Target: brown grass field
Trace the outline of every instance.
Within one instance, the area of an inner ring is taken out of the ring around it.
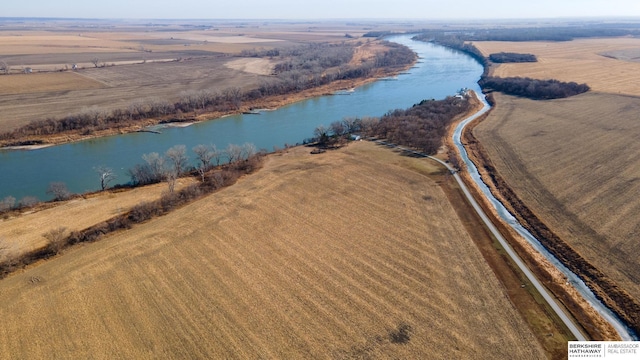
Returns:
[[[34,209],[22,214],[12,214],[0,220],[0,238],[2,245],[7,247],[9,251],[8,256],[15,256],[44,246],[47,241],[43,235],[52,230],[62,227],[67,229],[67,234],[71,231],[78,231],[107,220],[119,214],[144,201],[151,201],[157,199],[168,190],[165,183],[123,191],[112,191],[90,195],[58,203],[42,204]],[[177,181],[176,186],[177,190],[194,182],[192,178],[182,178]]]
[[[640,299],[640,265],[635,254],[638,250],[640,227],[637,215],[640,211],[638,199],[640,174],[637,157],[640,149],[637,145],[640,128],[637,124],[637,113],[640,108],[639,63],[634,59],[640,40],[631,38],[587,39],[568,42],[479,42],[474,44],[486,54],[503,51],[535,54],[540,62],[527,64],[502,64],[492,69],[493,74],[499,76],[527,76],[537,78],[554,78],[564,81],[586,82],[593,91],[570,99],[537,102],[498,94],[496,110],[473,131],[487,150],[499,173],[540,220],[583,257],[628,293],[637,303]]]
[[[50,92],[74,90],[87,90],[105,88],[104,84],[98,81],[70,72],[58,72],[54,73],[20,74],[5,76],[0,76],[0,95],[21,94],[39,92]]]
[[[0,315],[4,320],[0,332],[0,357],[27,358],[509,358],[546,358],[542,349],[486,263],[441,188],[430,176],[441,171],[427,160],[407,158],[368,142],[359,142],[341,150],[312,156],[307,148],[295,148],[283,154],[270,156],[263,169],[234,185],[159,218],[91,244],[69,249],[65,254],[0,281]]]
[[[637,300],[640,299],[640,263],[636,255],[640,248],[640,225],[638,218],[640,207],[636,194],[640,193],[640,161],[637,156],[640,146],[637,140],[640,130],[636,115],[640,109],[640,98],[591,92],[571,98],[540,102],[497,94],[497,105],[490,116],[473,131],[487,150],[501,175],[532,210],[565,241],[595,266],[611,277]]]
[[[605,38],[603,39],[583,39],[566,42],[474,42],[475,46],[486,56],[492,53],[503,52],[530,53],[538,56],[538,62],[534,63],[502,64],[493,70],[493,75],[504,77],[517,76],[544,79],[555,79],[567,82],[587,83],[595,91],[615,94],[640,95],[640,63],[616,59],[610,56],[616,56],[622,59],[627,59],[634,50],[640,47],[640,38]]]

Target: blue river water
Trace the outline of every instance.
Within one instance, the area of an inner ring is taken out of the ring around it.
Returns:
[[[435,45],[411,40],[411,35],[399,35],[388,40],[407,45],[419,55],[420,59],[414,68],[394,78],[380,80],[360,87],[346,96],[323,96],[302,101],[257,115],[236,115],[204,122],[181,128],[163,128],[161,134],[147,133],[135,133],[105,137],[35,150],[0,150],[0,200],[9,195],[19,200],[25,196],[34,196],[42,200],[50,199],[45,190],[51,182],[64,182],[71,192],[77,193],[98,190],[101,184],[94,168],[103,165],[111,168],[117,173],[117,177],[112,184],[130,182],[126,171],[142,161],[142,154],[154,152],[163,153],[174,145],[185,145],[189,151],[197,144],[215,144],[218,149],[224,149],[230,144],[252,143],[259,149],[270,151],[276,146],[299,143],[312,136],[315,127],[348,117],[380,116],[390,110],[408,107],[424,99],[440,99],[454,94],[461,88],[475,88],[483,68],[474,60],[463,54]]]

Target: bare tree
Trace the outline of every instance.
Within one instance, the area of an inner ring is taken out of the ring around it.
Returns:
[[[229,163],[233,163],[242,159],[242,147],[239,146],[234,144],[229,144],[226,149],[226,153],[228,158]]]
[[[216,189],[221,188],[224,184],[224,176],[223,176],[220,171],[216,172],[211,176],[211,180],[215,186]]]
[[[349,132],[342,121],[335,121],[330,124],[330,128],[331,132],[332,133],[337,136],[342,136]]]
[[[46,248],[50,252],[54,254],[58,254],[65,244],[66,236],[65,238],[66,227],[58,227],[60,228],[53,229],[42,235],[48,240]]]
[[[218,166],[220,165],[224,152],[216,148],[216,145],[212,145],[211,147],[212,155],[212,160],[215,160],[215,165]]]
[[[150,173],[150,177],[152,181],[159,181],[163,179],[165,172],[165,160],[162,156],[155,152],[150,153],[142,156],[143,160],[147,163],[148,169]]]
[[[100,61],[100,59],[96,57],[95,57],[91,59],[91,63],[93,64],[95,68],[98,68]]]
[[[79,114],[79,116],[83,117],[91,121],[92,125],[96,126],[99,125],[106,116],[106,112],[97,106],[94,106],[82,108]]]
[[[215,96],[215,94],[210,90],[205,89],[195,93],[195,101],[198,108],[204,111],[207,107],[212,101]]]
[[[242,100],[242,91],[240,88],[236,87],[232,87],[224,90],[223,94],[225,98],[233,108],[233,109],[237,110],[240,108]]]
[[[314,135],[319,144],[324,144],[328,141],[329,137],[329,131],[324,125],[320,125],[314,129]]]
[[[109,183],[117,177],[114,173],[112,169],[107,167],[103,165],[101,165],[93,169],[99,175],[100,179],[101,189],[104,191],[107,187]]]
[[[191,110],[196,111],[198,107],[199,102],[199,98],[197,92],[190,90],[192,91],[181,91],[180,96],[179,103],[187,107],[188,110]]]
[[[32,207],[39,203],[41,201],[37,198],[32,196],[24,196],[19,202],[19,207],[27,208]]]
[[[216,147],[215,146],[197,145],[192,149],[196,155],[199,162],[199,164],[197,168],[198,172],[201,176],[202,182],[206,181],[205,180],[205,174],[211,167],[211,161],[214,157],[214,153],[211,149]]]
[[[16,203],[16,201],[15,197],[11,196],[6,196],[0,203],[0,211],[7,211],[13,209]]]
[[[245,160],[246,160],[254,156],[257,152],[257,150],[254,144],[250,143],[244,143],[242,147],[241,158]]]
[[[151,108],[149,104],[145,101],[141,100],[137,100],[128,106],[127,111],[130,120],[144,118],[150,112]]]
[[[175,145],[166,151],[165,156],[168,165],[174,173],[178,176],[184,172],[188,164],[188,159],[186,155],[186,145]]]
[[[461,170],[461,167],[459,159],[456,152],[451,149],[449,149],[447,153],[448,157],[448,160],[452,167],[457,170]]]
[[[62,182],[54,182],[50,183],[47,189],[46,193],[54,196],[54,200],[56,201],[60,201],[68,199],[71,195],[71,193],[67,188],[66,184]]]
[[[151,109],[155,114],[164,116],[170,113],[175,109],[173,104],[168,101],[164,99],[157,98],[153,98],[149,100],[149,104],[151,108]]]
[[[375,134],[376,128],[378,126],[379,122],[379,118],[371,117],[366,117],[361,120],[360,125],[361,130],[364,135],[370,136]]]
[[[173,194],[174,192],[176,181],[178,177],[178,174],[174,171],[172,169],[168,169],[165,174],[165,178],[167,182],[168,186],[168,190],[170,194]]]
[[[351,117],[347,117],[342,120],[342,121],[346,129],[347,133],[352,133],[356,132],[360,130],[360,119]]]
[[[4,61],[0,61],[0,73],[7,74],[9,74],[11,70],[11,68],[9,64]]]

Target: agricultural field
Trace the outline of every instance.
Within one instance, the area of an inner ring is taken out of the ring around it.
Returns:
[[[0,65],[7,64],[10,75],[0,75],[0,132],[10,131],[31,121],[79,113],[89,108],[100,110],[126,109],[135,101],[158,100],[176,101],[182,92],[204,90],[220,91],[232,87],[245,89],[257,87],[271,75],[274,64],[267,59],[238,58],[243,50],[285,48],[305,43],[348,40],[346,34],[356,38],[373,28],[384,24],[352,24],[325,22],[211,22],[185,24],[178,21],[160,24],[81,22],[66,23],[62,22],[37,23],[31,27],[20,24],[0,23]],[[31,69],[32,73],[24,74],[25,69]]]
[[[537,101],[496,94],[497,105],[489,117],[474,129],[474,133],[486,149],[500,174],[540,219],[592,264],[612,278],[636,299],[640,301],[640,263],[636,255],[640,249],[639,198],[633,194],[640,194],[640,144],[638,140],[640,129],[637,115],[640,110],[640,97],[589,92],[570,98],[546,101]]]
[[[108,236],[97,242],[76,247],[55,258],[0,281],[0,314],[4,323],[0,331],[0,357],[47,358],[376,358],[543,358],[547,357],[483,258],[440,186],[431,177],[442,170],[426,160],[405,157],[369,142],[356,142],[343,149],[312,156],[304,146],[269,156],[263,169],[220,191],[157,219]]]
[[[47,241],[43,234],[61,228],[65,228],[67,234],[72,231],[79,231],[109,219],[128,210],[139,203],[158,199],[168,190],[166,184],[157,184],[144,187],[120,191],[114,190],[101,193],[87,195],[58,203],[44,203],[21,214],[8,214],[0,220],[0,248],[5,250],[7,256],[18,256],[24,253],[45,246]],[[194,182],[192,178],[182,178],[176,182],[176,191]]]
[[[473,43],[486,55],[498,52],[532,53],[538,57],[538,63],[501,64],[491,70],[495,76],[523,76],[546,79],[550,78],[588,84],[593,91],[571,98],[548,101],[534,101],[496,94],[497,105],[490,116],[473,130],[476,136],[487,150],[499,173],[533,212],[561,238],[588,261],[617,283],[636,300],[640,300],[640,265],[633,254],[638,252],[640,228],[637,217],[640,207],[636,194],[640,189],[637,181],[640,177],[637,155],[640,149],[637,145],[640,128],[637,123],[637,113],[640,108],[639,63],[634,59],[640,40],[636,38],[609,38],[605,39],[584,39],[565,42],[477,42]]]
[[[493,53],[505,52],[528,53],[535,54],[539,62],[531,63],[515,63],[501,64],[493,70],[493,75],[503,77],[521,76],[542,79],[554,79],[567,82],[587,83],[593,91],[629,95],[640,95],[640,63],[636,61],[628,61],[640,46],[640,38],[598,38],[596,39],[583,39],[564,42],[476,42],[472,43],[486,56]]]

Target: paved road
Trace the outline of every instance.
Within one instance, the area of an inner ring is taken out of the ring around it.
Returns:
[[[511,247],[506,240],[490,220],[484,211],[479,205],[471,194],[463,181],[457,172],[445,162],[437,158],[425,154],[384,142],[378,141],[380,143],[412,153],[418,156],[430,158],[445,166],[453,175],[466,197],[485,224],[508,254],[525,275],[530,282],[537,290],[571,332],[576,339],[580,341],[588,341],[572,320],[565,312],[561,306],[556,302],[554,298],[533,274]]]
[[[463,191],[465,195],[480,217],[508,254],[526,276],[529,281],[538,291],[556,313],[571,332],[576,339],[580,341],[586,341],[587,339],[572,320],[565,312],[561,306],[555,300],[555,299],[540,282],[529,269],[511,247],[487,216],[483,210],[475,200],[462,180],[458,173],[454,173],[454,177]],[[445,163],[437,158],[430,157],[444,165],[452,171],[454,171]]]

